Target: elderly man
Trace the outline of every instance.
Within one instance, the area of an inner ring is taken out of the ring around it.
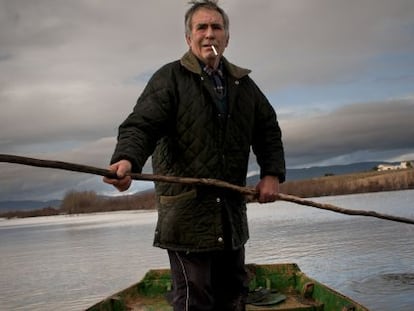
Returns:
[[[152,76],[132,112],[120,126],[117,145],[111,161],[110,169],[118,175],[118,179],[103,179],[123,192],[132,184],[128,172],[140,172],[147,159],[151,154],[154,173],[164,175],[219,179],[242,186],[246,183],[249,154],[252,147],[261,171],[261,179],[257,186],[259,203],[274,202],[279,190],[279,184],[285,180],[285,163],[281,133],[274,110],[264,95],[249,76],[250,71],[230,63],[223,55],[229,41],[229,20],[227,14],[217,5],[217,1],[191,1],[191,6],[185,14],[185,36],[189,49],[181,59],[165,65]],[[157,200],[158,218],[153,245],[166,249],[170,260],[173,282],[173,310],[244,310],[244,300],[248,290],[245,267],[245,244],[249,237],[246,212],[246,203],[243,196],[233,191],[211,187],[157,182],[155,186]]]

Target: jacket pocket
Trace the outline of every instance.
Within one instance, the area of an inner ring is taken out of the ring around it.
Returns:
[[[160,204],[163,205],[167,205],[174,204],[185,201],[195,199],[197,196],[197,191],[194,189],[187,192],[182,193],[178,195],[172,196],[160,196]]]
[[[211,247],[211,244],[215,242],[216,222],[215,214],[213,211],[214,206],[202,202],[197,194],[197,190],[191,190],[175,196],[160,196],[159,201],[158,218],[155,241],[159,246],[173,249],[177,249],[198,250],[196,249]]]

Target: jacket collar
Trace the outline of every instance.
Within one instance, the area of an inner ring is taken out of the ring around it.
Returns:
[[[201,75],[202,73],[202,69],[197,58],[196,57],[191,51],[189,51],[184,54],[180,60],[181,65],[191,72]],[[251,71],[252,70],[245,69],[237,66],[227,61],[227,59],[223,57],[223,63],[227,73],[237,79],[239,79],[243,77],[248,75]]]

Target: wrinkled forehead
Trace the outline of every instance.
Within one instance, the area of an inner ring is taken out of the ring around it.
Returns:
[[[191,26],[192,28],[197,25],[219,25],[224,26],[224,20],[222,16],[217,10],[206,8],[200,8],[196,11],[195,11],[192,17],[191,22]]]

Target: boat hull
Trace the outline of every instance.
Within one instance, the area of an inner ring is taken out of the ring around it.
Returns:
[[[259,289],[267,294],[246,306],[247,311],[273,310],[286,311],[304,311],[309,310],[332,311],[367,311],[368,309],[350,298],[307,276],[293,263],[277,264],[259,265],[253,264],[246,265],[250,281],[249,285],[252,295],[257,294]],[[142,280],[126,289],[117,293],[90,307],[87,311],[160,311],[171,311],[172,307],[167,303],[166,295],[171,289],[170,271],[166,269],[148,271]]]

